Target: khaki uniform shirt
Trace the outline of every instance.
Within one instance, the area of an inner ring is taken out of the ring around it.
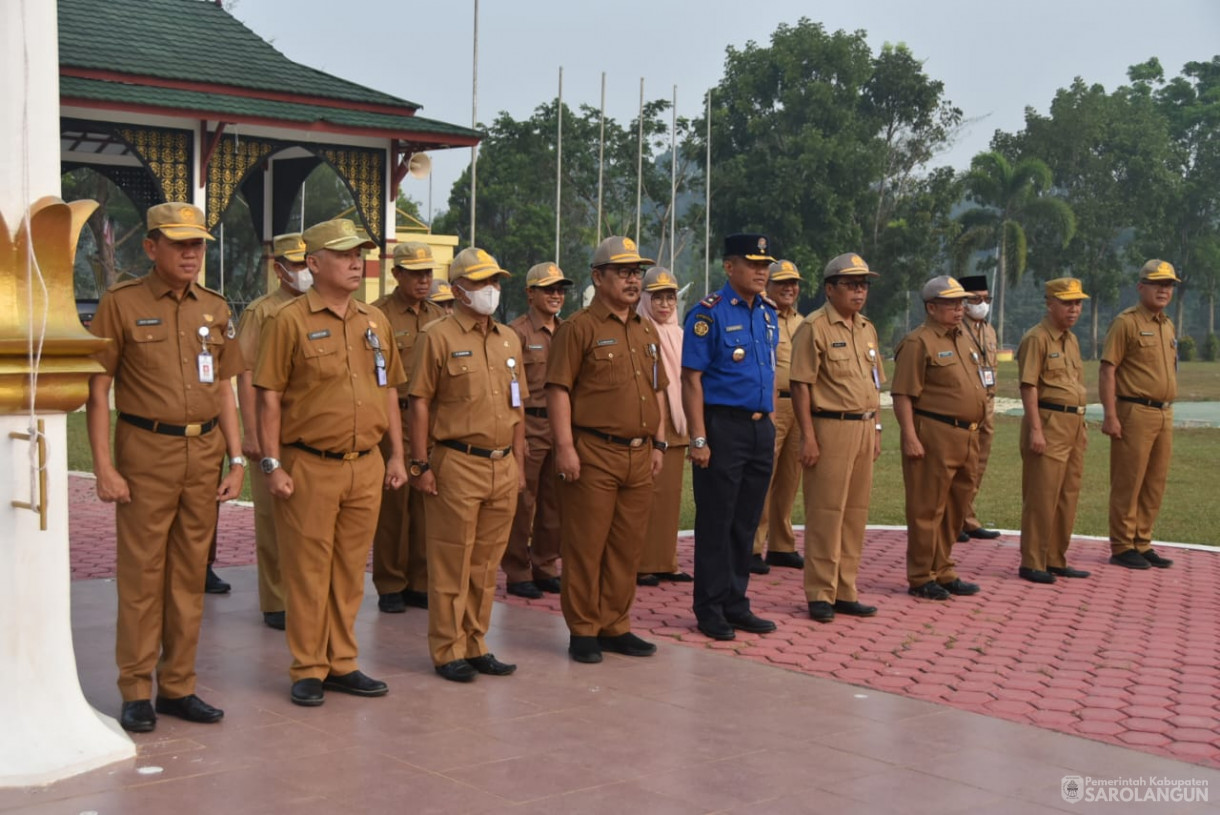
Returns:
[[[657,393],[669,384],[660,354],[659,339],[652,322],[631,311],[625,324],[596,297],[593,303],[570,318],[557,331],[548,365],[547,385],[559,385],[570,393],[572,424],[627,438],[656,435],[660,422],[660,409]]]
[[[849,318],[842,315],[828,302],[802,322],[793,341],[791,380],[811,386],[811,403],[814,410],[857,413],[880,410],[880,384],[885,381],[877,334],[870,320],[858,313]]]
[[[997,366],[997,335],[995,329],[988,321],[975,321],[965,316],[963,322],[963,329],[970,337],[979,356],[979,364],[984,367],[989,367],[995,373]],[[987,388],[989,398],[995,398],[995,384]]]
[[[1116,394],[1120,396],[1136,397],[1162,402],[1172,402],[1176,397],[1177,344],[1174,325],[1165,312],[1155,315],[1141,304],[1124,310],[1114,318],[1107,335],[1101,360],[1115,365]]]
[[[779,335],[776,351],[776,388],[780,391],[790,391],[790,369],[793,352],[793,339],[798,328],[803,323],[804,319],[794,308],[786,313],[778,313]]]
[[[262,327],[268,316],[279,310],[282,306],[299,296],[284,287],[280,287],[258,298],[249,304],[243,312],[237,330],[237,341],[240,347],[248,369],[253,369],[258,357],[258,348]]]
[[[394,332],[394,340],[404,367],[404,372],[408,380],[411,374],[414,354],[414,347],[427,325],[445,315],[445,311],[439,306],[425,299],[415,306],[408,306],[405,298],[401,294],[401,289],[397,289],[374,302],[374,306],[382,310],[389,320]],[[400,400],[407,398],[408,394],[406,381],[398,388]],[[402,418],[405,427],[407,419],[404,411]]]
[[[988,397],[976,362],[977,350],[968,335],[959,327],[944,327],[929,319],[912,331],[900,342],[895,352],[895,369],[891,393],[909,396],[913,400],[915,408],[969,422],[983,422]]]
[[[545,390],[547,372],[547,362],[553,337],[551,330],[538,321],[532,309],[511,322],[510,326],[517,334],[523,347],[524,366],[529,395],[525,402],[527,408],[547,408]],[[532,449],[549,449],[553,446],[549,418],[526,414],[525,419],[525,430],[528,446]],[[564,321],[555,316],[556,329]]]
[[[1039,324],[1029,330],[1022,339],[1018,351],[1018,361],[1020,384],[1036,387],[1038,400],[1068,406],[1085,406],[1087,397],[1083,377],[1083,366],[1078,339],[1070,329],[1060,331],[1053,326],[1049,318],[1044,318]]]
[[[265,320],[260,341],[260,351],[253,378],[254,386],[282,393],[280,440],[283,445],[298,441],[318,449],[334,452],[364,451],[376,445],[387,430],[389,419],[384,388],[402,384],[404,373],[389,323],[380,310],[356,300],[349,301],[346,313],[342,318],[326,307],[313,288],[287,304]],[[386,385],[380,386],[376,375],[375,354],[369,331],[376,337],[385,358]]]
[[[154,270],[144,277],[114,285],[103,295],[90,329],[95,336],[112,338],[112,342],[94,356],[108,375],[114,378],[115,407],[121,412],[171,424],[204,423],[220,416],[222,387],[231,388],[230,379],[247,369],[239,347],[235,342],[229,307],[222,296],[198,284],[188,285],[180,301]],[[200,382],[199,357],[205,346],[199,329],[207,329],[206,349],[213,355],[213,383]]]
[[[528,386],[521,374],[522,353],[519,338],[510,328],[493,320],[487,334],[483,334],[474,318],[459,311],[428,324],[421,342],[416,343],[408,392],[410,397],[423,399],[431,404],[432,436],[439,441],[454,441],[489,449],[503,449],[512,446],[515,425],[522,420],[521,408],[512,406],[512,383],[516,381],[522,403],[530,396]]]

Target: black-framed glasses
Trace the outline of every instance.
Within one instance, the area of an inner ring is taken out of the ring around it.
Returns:
[[[642,278],[644,274],[644,269],[638,265],[624,265],[608,264],[601,267],[602,271],[616,275],[621,280],[626,280],[634,278]]]
[[[871,281],[865,279],[857,280],[840,278],[836,281],[836,285],[842,288],[854,291],[867,291],[871,285]]]

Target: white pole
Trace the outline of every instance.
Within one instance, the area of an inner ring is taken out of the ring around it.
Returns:
[[[473,54],[472,67],[472,129],[477,129],[478,124],[477,111],[478,65],[478,39],[479,5],[478,0],[474,0]],[[470,245],[474,247],[476,236],[477,175],[477,164],[478,148],[477,144],[471,146],[470,217]]]
[[[563,89],[563,67],[560,65],[558,75],[557,122],[556,180],[555,227],[555,264],[560,266],[561,222],[562,155]]]
[[[677,159],[676,114],[677,102],[677,86],[673,85],[673,106],[671,112],[671,190],[670,213],[670,241],[669,264],[670,270],[674,271],[676,247],[676,193]]]
[[[224,250],[225,240],[225,230],[223,220],[219,226],[219,255],[220,259],[219,264],[219,292],[223,297],[225,285],[225,254]]]
[[[606,76],[602,71],[601,80],[600,134],[599,141],[598,190],[596,240],[599,245],[601,240],[603,193],[604,149],[605,121],[605,98]]]
[[[305,192],[306,186],[303,180],[301,185],[300,198],[301,207],[300,210],[300,230],[302,233],[305,229]]]
[[[707,123],[705,175],[705,255],[704,259],[705,279],[705,298],[710,292],[709,274],[710,266],[710,221],[711,187],[710,181],[711,171],[711,120],[712,108],[711,104],[712,92],[710,88],[707,93],[706,117]]]
[[[641,227],[642,193],[642,165],[644,130],[643,122],[644,108],[644,77],[640,78],[640,92],[638,126],[637,153],[637,187],[636,208],[635,241],[638,247],[640,241]]]

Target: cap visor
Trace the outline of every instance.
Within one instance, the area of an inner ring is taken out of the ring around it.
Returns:
[[[417,262],[395,263],[395,267],[410,270],[436,270],[440,265],[431,260],[425,262]]]
[[[747,260],[756,261],[763,260],[776,263],[777,259],[769,255],[752,254],[743,255]]]
[[[1087,299],[1091,299],[1089,295],[1082,293],[1066,293],[1068,294],[1056,295],[1052,295],[1062,301],[1075,301]]]
[[[573,285],[575,281],[562,277],[553,277],[534,281],[527,285],[531,288],[540,288],[549,287],[555,285],[560,285],[565,287]]]
[[[209,240],[215,240],[215,238],[205,230],[201,228],[189,227],[162,227],[158,229],[164,236],[173,241],[183,241],[200,239]]]
[[[477,282],[490,279],[494,277],[510,277],[511,273],[503,269],[495,268],[497,269],[487,269],[472,273],[465,273],[460,275],[460,278],[465,278]]]

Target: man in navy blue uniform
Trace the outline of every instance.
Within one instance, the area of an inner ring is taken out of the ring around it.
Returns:
[[[775,350],[778,344],[778,318],[774,305],[762,295],[768,282],[771,257],[766,236],[756,234],[737,234],[726,237],[723,255],[727,284],[692,307],[685,321],[682,361],[682,396],[691,434],[689,454],[692,462],[695,506],[695,564],[693,608],[700,632],[717,640],[733,640],[736,629],[759,634],[775,631],[776,625],[753,614],[746,596],[753,542],[772,471],[775,430],[772,419],[775,397]]]

